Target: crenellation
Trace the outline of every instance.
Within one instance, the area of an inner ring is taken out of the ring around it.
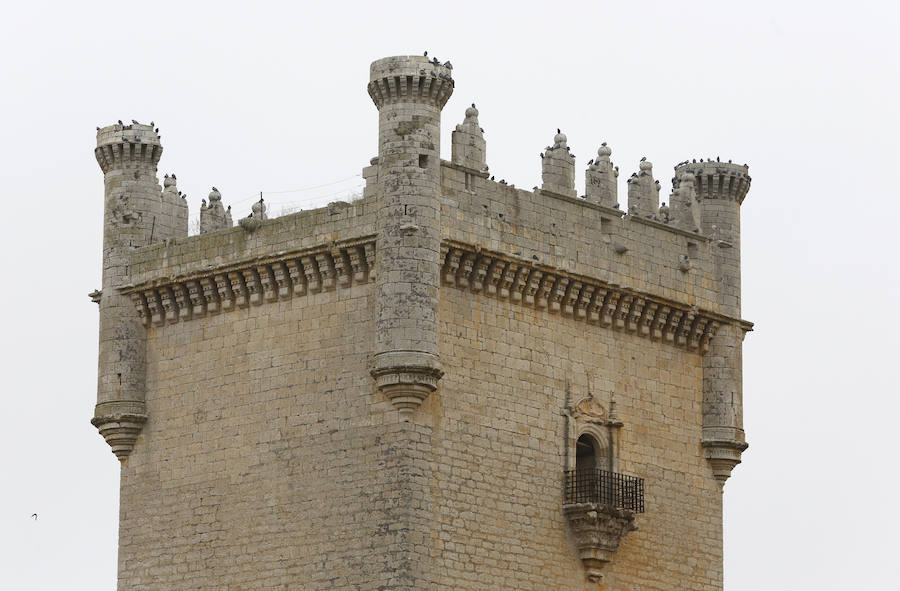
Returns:
[[[119,588],[152,591],[176,588],[420,589],[526,588],[572,590],[617,588],[722,590],[722,487],[747,447],[742,422],[741,346],[752,325],[740,317],[740,207],[751,182],[746,165],[707,161],[679,163],[669,204],[659,204],[659,186],[646,159],[627,183],[628,211],[620,209],[612,151],[604,142],[585,170],[585,197],[576,197],[573,154],[560,130],[542,155],[542,186],[528,192],[489,175],[478,111],[473,104],[452,133],[450,161],[440,159],[441,111],[453,91],[452,64],[425,55],[389,57],[371,64],[368,91],[378,111],[378,154],[362,169],[363,199],[269,219],[262,196],[235,228],[215,186],[200,211],[200,234],[187,236],[187,209],[174,175],[155,176],[162,147],[154,126],[116,124],[98,131],[95,154],[105,177],[103,286],[90,294],[100,307],[100,356],[95,424],[121,462]],[[596,470],[613,471],[621,487],[603,490],[611,481]]]

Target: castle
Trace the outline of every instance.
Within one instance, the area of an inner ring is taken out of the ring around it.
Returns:
[[[604,143],[585,169],[585,195],[576,195],[576,161],[560,131],[541,155],[543,185],[529,192],[491,177],[478,111],[473,104],[452,133],[452,159],[440,158],[441,111],[454,89],[452,65],[422,56],[398,56],[373,62],[367,88],[379,116],[379,152],[363,170],[365,187],[362,199],[269,219],[261,201],[235,226],[215,187],[200,212],[201,234],[188,237],[188,212],[174,176],[156,177],[162,147],[153,125],[119,123],[98,130],[96,154],[105,182],[102,289],[92,294],[100,310],[98,397],[93,421],[121,462],[119,590],[223,589],[470,590],[722,589],[722,487],[746,447],[742,425],[741,346],[752,325],[740,318],[740,207],[751,183],[746,165],[691,159],[676,166],[669,206],[661,205],[652,164],[643,160],[627,182],[627,207],[618,205],[618,172]]]

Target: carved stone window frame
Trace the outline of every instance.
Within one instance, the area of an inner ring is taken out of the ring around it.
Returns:
[[[600,403],[592,393],[567,406],[563,413],[568,419],[567,424],[566,459],[565,471],[576,470],[577,442],[582,435],[587,434],[597,442],[605,451],[608,465],[601,468],[613,472],[619,472],[619,431],[624,424],[616,417],[614,397],[610,397],[609,410]]]

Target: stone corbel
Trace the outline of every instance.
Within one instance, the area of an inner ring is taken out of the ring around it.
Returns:
[[[145,403],[138,401],[129,401],[125,402],[113,402],[98,404],[91,422],[98,430],[120,462],[124,462],[133,449],[137,439],[147,418]]]
[[[637,529],[633,512],[595,503],[565,504],[564,512],[571,526],[575,543],[586,571],[587,578],[592,582],[599,582],[603,577],[602,569],[611,559],[626,534]]]
[[[376,382],[376,386],[399,412],[402,421],[409,421],[412,415],[428,395],[436,389],[438,380],[443,376],[443,371],[435,367],[419,366],[405,366],[399,367],[376,368],[371,372]]]

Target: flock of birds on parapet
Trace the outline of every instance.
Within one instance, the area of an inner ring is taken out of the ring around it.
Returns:
[[[441,64],[439,60],[434,56],[431,61],[432,65],[437,66],[442,66],[449,70],[453,70],[453,67],[449,60]],[[438,78],[443,79],[448,81],[452,84],[454,84],[452,77],[448,75],[443,73],[437,74],[433,71],[429,74],[434,78]],[[420,69],[419,74],[424,76],[426,72],[424,69]],[[428,53],[426,50],[424,53],[424,57],[428,57]]]

